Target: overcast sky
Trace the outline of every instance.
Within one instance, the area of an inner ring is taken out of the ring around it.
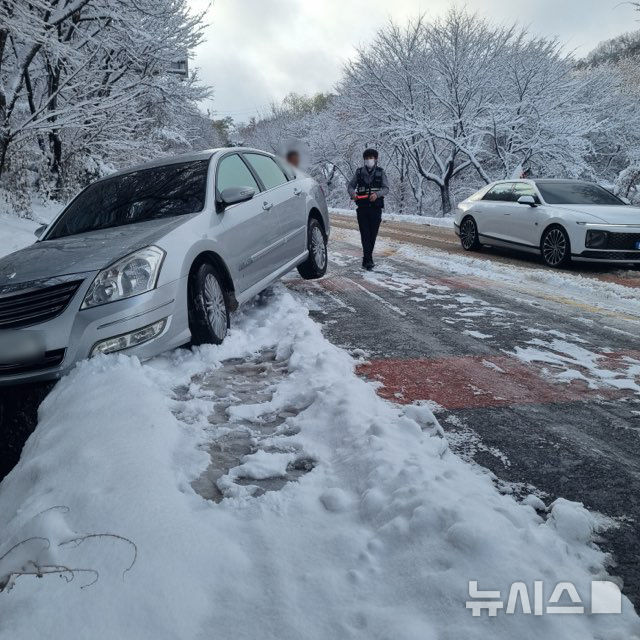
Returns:
[[[214,0],[206,33],[206,42],[197,49],[194,64],[201,69],[201,79],[215,87],[215,98],[208,106],[221,117],[231,115],[237,120],[247,120],[250,116],[265,112],[272,101],[279,101],[289,92],[308,93],[332,90],[339,78],[342,65],[353,53],[355,46],[366,44],[378,28],[390,18],[401,21],[421,13],[431,16],[442,14],[450,4],[450,0]],[[583,55],[601,41],[626,31],[640,29],[639,14],[621,0],[466,0],[463,5],[499,23],[520,22],[536,34],[560,37],[570,48]],[[202,8],[208,0],[189,0],[194,9]]]

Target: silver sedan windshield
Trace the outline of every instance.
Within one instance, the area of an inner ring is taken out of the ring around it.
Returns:
[[[193,162],[173,164],[127,173],[93,183],[71,202],[45,239],[49,240],[151,220],[201,212],[204,208],[209,160],[200,160]]]

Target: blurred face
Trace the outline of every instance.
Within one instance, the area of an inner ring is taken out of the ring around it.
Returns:
[[[288,162],[288,163],[297,168],[299,167],[300,161],[300,157],[299,153],[295,152],[291,152],[289,153],[288,153],[286,158]]]
[[[369,158],[365,158],[364,162],[366,167],[369,169],[371,169],[375,167],[376,162],[375,158],[371,157]]]

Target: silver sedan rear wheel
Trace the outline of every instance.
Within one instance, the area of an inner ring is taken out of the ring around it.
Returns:
[[[321,270],[325,269],[327,258],[327,249],[326,244],[322,230],[317,226],[313,226],[311,233],[311,250],[317,266]]]
[[[326,273],[328,264],[327,238],[318,220],[314,217],[310,217],[308,221],[307,236],[308,258],[298,266],[298,271],[302,278],[307,279],[315,279],[323,277]]]

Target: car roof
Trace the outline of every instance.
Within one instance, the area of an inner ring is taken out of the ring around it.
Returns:
[[[543,178],[541,179],[534,179],[533,182],[538,183],[566,184],[598,184],[594,181],[575,179],[553,179]]]
[[[101,178],[97,181],[103,180],[138,171],[175,164],[178,164],[203,160],[209,160],[216,155],[231,151],[246,152],[255,152],[263,154],[272,155],[268,152],[257,149],[245,147],[224,147],[205,150],[197,152],[162,157],[155,160],[125,168]]]
[[[568,184],[598,184],[594,181],[575,179],[540,178],[512,178],[508,179],[504,179],[498,180],[490,184],[515,183],[521,182],[526,183],[545,183]]]

